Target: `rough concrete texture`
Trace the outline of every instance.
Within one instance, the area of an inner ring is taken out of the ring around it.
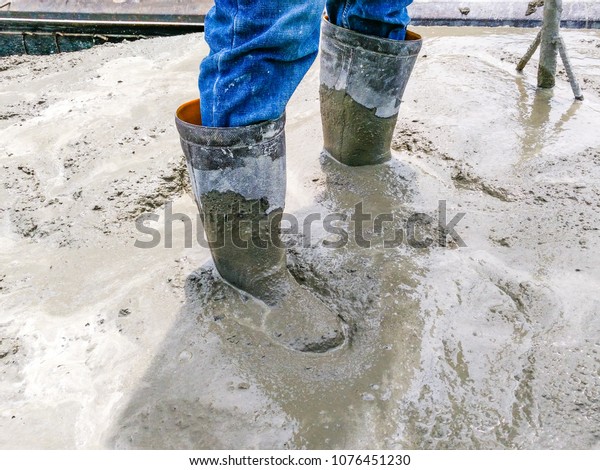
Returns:
[[[364,211],[393,213],[397,220],[369,233],[374,243],[368,250],[354,240],[336,250],[322,243],[340,240],[314,224],[312,237],[289,237],[288,264],[298,281],[356,326],[351,346],[320,357],[288,351],[239,319],[238,313],[251,316],[252,304],[219,280],[210,264],[208,248],[185,245],[186,224],[198,228],[173,117],[177,105],[195,96],[197,64],[206,50],[199,35],[151,40],[50,57],[14,57],[0,60],[0,342],[0,448],[599,448],[600,436],[600,261],[599,256],[600,170],[600,35],[596,32],[564,32],[575,68],[583,83],[587,101],[575,103],[562,71],[554,91],[535,91],[535,62],[520,76],[514,66],[533,39],[535,30],[419,29],[426,41],[401,105],[392,161],[376,167],[347,168],[321,157],[317,66],[310,71],[288,107],[288,211],[300,218],[312,213],[351,213],[360,201]],[[439,200],[447,200],[448,220],[461,211],[467,214],[456,227],[467,246],[383,247],[383,239],[395,231],[409,215],[419,211],[436,219]],[[135,217],[154,210],[161,220],[145,222],[164,237],[156,248],[136,248],[133,243],[151,238],[136,229]],[[174,220],[171,249],[164,228],[164,217],[173,212],[188,215],[191,223]]]

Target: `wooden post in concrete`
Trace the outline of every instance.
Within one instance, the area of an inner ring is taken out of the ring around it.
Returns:
[[[543,88],[551,88],[555,86],[555,78],[557,66],[557,56],[559,52],[576,100],[584,100],[583,95],[569,59],[565,43],[560,34],[560,22],[562,11],[562,0],[545,0],[545,5],[542,28],[529,48],[526,53],[517,65],[517,71],[522,71],[537,49],[541,44],[541,50],[538,71],[538,87]]]
[[[541,48],[538,72],[538,87],[543,88],[553,88],[555,85],[555,79],[557,68],[558,44],[557,42],[560,34],[560,20],[562,13],[562,0],[545,0],[540,47]]]

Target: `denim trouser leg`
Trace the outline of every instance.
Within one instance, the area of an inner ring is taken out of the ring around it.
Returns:
[[[215,6],[209,12],[205,20],[206,40],[210,47],[210,53],[202,62],[199,83],[201,99],[202,125],[210,127],[225,127],[244,126],[281,117],[291,96],[316,57],[318,49],[320,20],[326,1],[328,14],[332,23],[366,34],[396,39],[404,39],[405,29],[409,19],[406,8],[413,0],[215,0]]]
[[[215,127],[244,126],[266,120],[276,119],[282,115],[289,99],[316,57],[318,49],[320,20],[325,0],[216,0],[215,7],[210,10],[205,20],[206,40],[210,47],[210,55],[202,62],[199,84],[201,99],[202,122],[204,126]]]

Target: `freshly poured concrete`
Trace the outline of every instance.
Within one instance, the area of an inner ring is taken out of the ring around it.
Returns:
[[[353,240],[338,250],[322,244],[339,240],[314,222],[311,239],[289,236],[288,262],[295,277],[356,326],[350,346],[327,355],[306,355],[281,348],[256,328],[257,305],[220,281],[211,266],[208,249],[195,242],[186,249],[184,221],[173,220],[172,248],[165,242],[164,217],[175,212],[189,216],[194,230],[200,229],[173,120],[175,107],[195,95],[197,64],[206,51],[200,35],[137,42],[52,57],[16,57],[0,60],[0,218],[0,448],[597,448],[600,444],[600,241],[598,237],[600,204],[600,33],[568,31],[564,35],[587,100],[575,103],[563,74],[554,91],[535,91],[535,63],[520,76],[513,68],[536,34],[530,29],[418,29],[426,40],[401,106],[392,161],[379,167],[347,168],[321,157],[317,66],[310,71],[288,108],[288,189],[286,211],[303,221],[308,214],[351,213],[360,201],[365,212],[394,214],[396,222],[386,224],[367,249]],[[455,228],[467,246],[382,247],[411,214],[422,211],[436,219],[440,199],[447,201],[448,221],[461,212],[466,214]],[[143,249],[133,244],[152,239],[136,229],[135,218],[150,211],[160,216],[159,222],[145,222],[163,235],[160,246]]]

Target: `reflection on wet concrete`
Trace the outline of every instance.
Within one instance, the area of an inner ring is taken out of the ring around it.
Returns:
[[[528,87],[522,76],[517,76],[515,80],[519,93],[519,97],[516,104],[519,112],[517,122],[522,128],[522,134],[521,143],[522,147],[521,158],[526,160],[540,154],[545,147],[560,139],[565,125],[572,119],[583,104],[581,101],[575,100],[567,107],[561,103],[566,110],[559,117],[554,117],[558,104],[553,102],[554,90],[550,89],[532,89]]]

